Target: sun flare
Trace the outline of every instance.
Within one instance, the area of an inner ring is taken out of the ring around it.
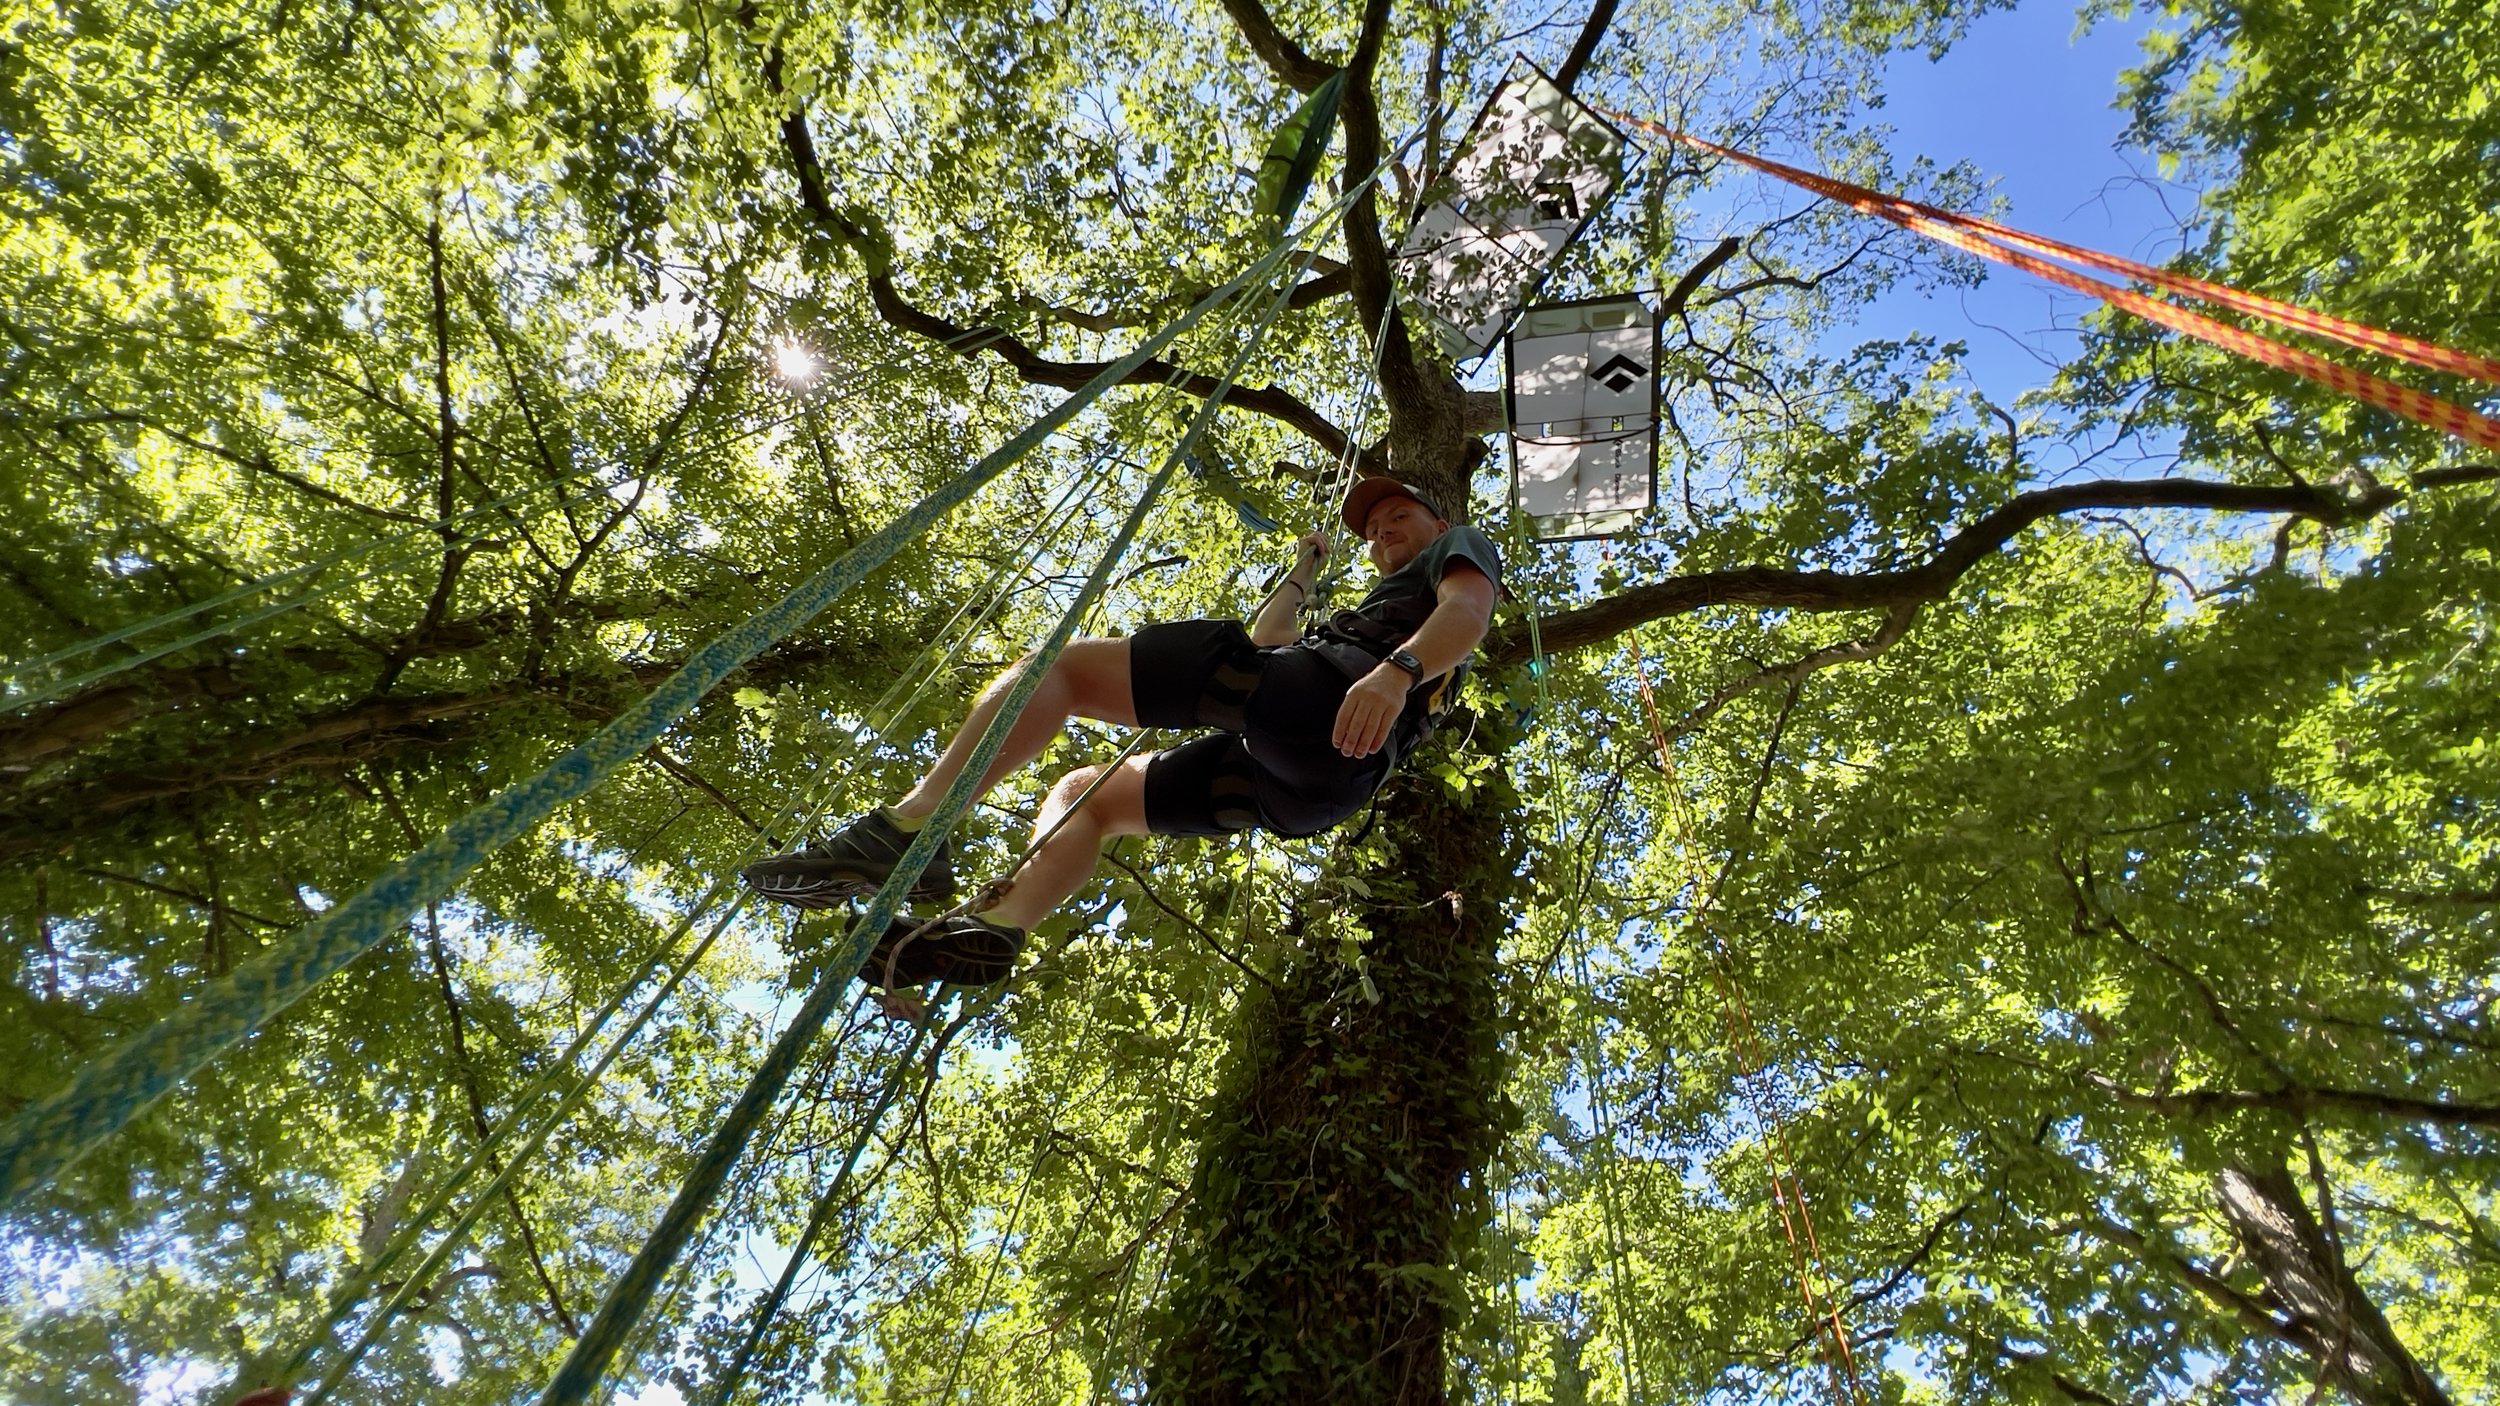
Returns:
[[[796,339],[785,338],[776,342],[773,357],[776,376],[786,384],[795,387],[802,387],[812,382],[820,371],[820,362],[812,351]]]

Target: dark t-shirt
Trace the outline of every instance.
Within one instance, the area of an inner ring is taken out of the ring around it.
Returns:
[[[1382,577],[1352,610],[1340,611],[1291,646],[1326,658],[1348,684],[1365,676],[1416,632],[1438,606],[1437,589],[1452,559],[1466,559],[1500,589],[1499,552],[1481,532],[1468,525],[1452,525],[1403,566]],[[1437,682],[1429,678],[1410,687],[1407,704],[1380,758],[1383,772],[1431,732],[1432,702]],[[1331,722],[1344,693],[1342,687],[1327,697],[1313,697]]]
[[[1500,590],[1503,580],[1503,556],[1477,529],[1455,522],[1404,565],[1380,579],[1351,610],[1340,610],[1298,641],[1301,647],[1327,657],[1349,681],[1364,677],[1429,619],[1440,602],[1440,580],[1455,560],[1467,560]],[[1433,680],[1420,682],[1407,698],[1423,698]],[[1410,700],[1407,713],[1418,711],[1418,704]]]
[[[1491,541],[1470,524],[1452,524],[1406,564],[1382,577],[1352,610],[1336,612],[1325,631],[1358,640],[1383,655],[1401,644],[1426,621],[1438,604],[1437,589],[1452,558],[1468,560],[1499,588],[1501,577],[1499,555]]]

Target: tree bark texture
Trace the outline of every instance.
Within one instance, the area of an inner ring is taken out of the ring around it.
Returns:
[[[1468,1240],[1491,1214],[1482,1171],[1513,1117],[1506,1107],[1493,976],[1498,942],[1520,885],[1518,845],[1510,824],[1519,800],[1506,779],[1477,786],[1462,797],[1408,773],[1384,787],[1376,822],[1396,858],[1369,878],[1374,896],[1363,901],[1364,963],[1378,1000],[1332,949],[1305,947],[1273,990],[1255,988],[1244,998],[1230,1075],[1201,1129],[1201,1153],[1148,1378],[1158,1403],[1441,1402],[1446,1398],[1444,1340]]]
[[[2364,1406],[2451,1406],[2451,1398],[2414,1358],[2355,1279],[2337,1244],[2322,1230],[2290,1172],[2280,1163],[2266,1167],[2230,1166],[2215,1177],[2219,1207],[2265,1285],[2263,1301],[2277,1314],[2281,1338],[2312,1356],[2324,1380]]]
[[[325,646],[263,650],[256,668],[225,660],[132,672],[29,716],[0,719],[0,860],[18,862],[127,825],[161,829],[169,808],[300,784],[326,789],[348,768],[377,763],[394,770],[470,754],[501,737],[536,734],[552,712],[571,720],[603,720],[677,670],[678,658],[607,659],[531,678],[519,676],[509,659],[480,658],[473,687],[383,697],[370,690],[372,662]],[[852,642],[823,632],[793,636],[759,656],[722,687],[773,687],[789,681],[858,672],[871,664]],[[429,655],[496,643],[452,622]],[[917,626],[891,634],[890,647],[916,650],[923,642]],[[326,696],[309,692],[306,679],[335,674]]]

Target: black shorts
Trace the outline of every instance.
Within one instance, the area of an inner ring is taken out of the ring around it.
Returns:
[[[1342,756],[1330,739],[1349,680],[1329,659],[1299,646],[1260,648],[1237,620],[1192,620],[1146,626],[1131,637],[1132,700],[1141,726],[1220,729],[1151,757],[1144,778],[1144,809],[1150,829],[1161,835],[1223,835],[1255,826],[1286,836],[1314,835],[1341,822],[1368,801],[1390,769],[1386,751],[1360,759]]]

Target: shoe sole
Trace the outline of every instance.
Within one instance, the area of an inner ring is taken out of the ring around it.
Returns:
[[[755,872],[762,866],[750,866],[741,872],[742,881],[762,896],[806,910],[819,910],[837,907],[848,900],[872,896],[887,877],[837,874],[789,875]],[[906,891],[905,898],[922,902],[952,900],[957,890],[951,883],[943,886],[916,886]]]
[[[867,984],[890,989],[939,981],[965,985],[989,985],[1011,976],[1022,945],[1004,937],[976,930],[955,932],[933,931],[913,941],[897,955],[889,940],[880,940],[858,973]]]

